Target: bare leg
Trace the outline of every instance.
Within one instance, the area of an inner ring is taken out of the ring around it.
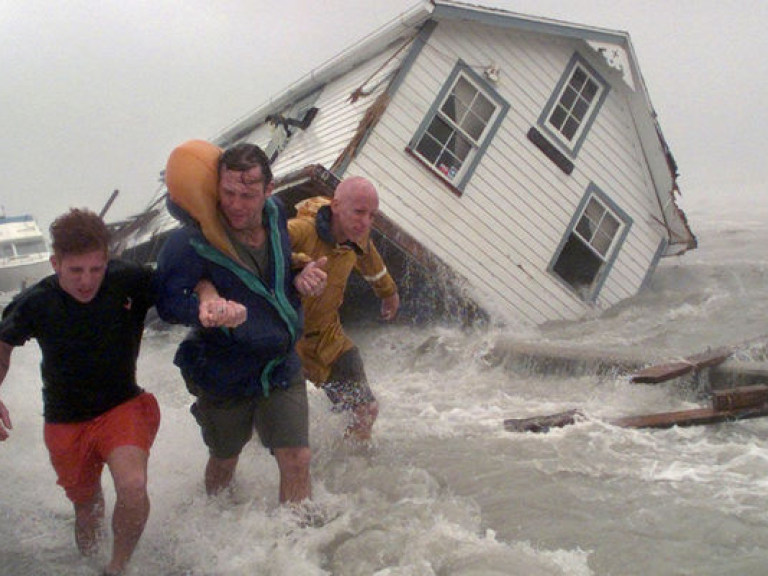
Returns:
[[[142,534],[149,515],[150,505],[147,489],[147,469],[148,453],[135,446],[122,446],[113,450],[106,461],[115,484],[116,501],[112,519],[113,539],[113,549],[112,558],[105,571],[110,574],[120,574],[125,568]]]
[[[210,455],[205,472],[205,481],[206,493],[210,496],[215,495],[231,485],[239,458],[239,456],[226,459],[221,459]]]
[[[374,401],[370,403],[356,405],[352,412],[352,423],[347,427],[344,437],[359,441],[369,441],[371,437],[373,425],[378,415],[378,403]]]
[[[274,448],[274,453],[280,473],[279,503],[298,503],[311,498],[311,489],[310,470],[311,452],[309,447]]]
[[[75,538],[78,549],[83,556],[89,556],[95,553],[98,549],[99,531],[103,523],[105,506],[103,493],[100,486],[98,490],[89,501],[74,504],[75,515],[76,519],[75,524]]]

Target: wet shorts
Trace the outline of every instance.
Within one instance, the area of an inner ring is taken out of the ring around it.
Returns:
[[[69,499],[74,503],[85,502],[91,499],[100,488],[100,479],[104,464],[114,449],[123,446],[136,446],[149,453],[160,425],[160,410],[155,396],[145,392],[91,420],[73,423],[46,423],[44,427],[44,439],[49,452],[51,461],[58,478],[57,483],[63,487]]]
[[[191,411],[201,428],[203,439],[212,456],[222,459],[237,457],[253,434],[255,428],[263,445],[271,450],[276,448],[309,446],[308,400],[305,381],[300,380],[286,389],[272,389],[268,397],[244,398],[228,398],[216,397],[198,389],[196,402],[191,406]]]
[[[332,366],[331,373],[327,381],[322,387],[328,397],[334,405],[334,409],[345,410],[352,409],[359,405],[372,403],[376,401],[375,397],[370,388],[367,379],[362,358],[356,346],[341,355]]]

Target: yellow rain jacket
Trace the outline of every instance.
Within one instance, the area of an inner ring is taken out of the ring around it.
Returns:
[[[361,245],[349,242],[342,245],[336,243],[330,232],[330,198],[320,196],[307,199],[297,205],[297,216],[287,223],[292,246],[294,265],[302,266],[310,261],[326,256],[327,287],[320,296],[302,296],[305,318],[305,333],[296,345],[307,377],[318,386],[327,382],[333,364],[341,354],[355,346],[352,341],[345,333],[340,322],[339,309],[342,305],[348,278],[353,269],[357,270],[370,285],[378,298],[383,299],[393,295],[397,290],[395,282],[387,270],[381,257],[370,238],[366,237]]]

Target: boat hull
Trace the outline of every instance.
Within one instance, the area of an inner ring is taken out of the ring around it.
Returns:
[[[53,273],[49,259],[45,258],[36,261],[11,265],[0,266],[0,292],[4,293],[9,292],[17,292],[31,285],[46,276]]]

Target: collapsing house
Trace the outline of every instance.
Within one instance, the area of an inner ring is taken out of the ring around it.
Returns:
[[[539,18],[447,0],[422,1],[388,25],[320,67],[212,140],[222,148],[245,140],[262,146],[272,158],[277,192],[289,207],[306,196],[332,193],[339,180],[348,175],[362,175],[376,183],[381,199],[374,237],[400,287],[406,315],[480,317],[502,323],[540,324],[547,321],[576,319],[635,295],[648,281],[662,257],[681,254],[696,247],[696,240],[675,201],[677,168],[660,131],[628,33]],[[166,233],[178,224],[165,210],[164,190],[160,190],[146,211],[134,218],[114,225],[115,251],[152,261]]]

